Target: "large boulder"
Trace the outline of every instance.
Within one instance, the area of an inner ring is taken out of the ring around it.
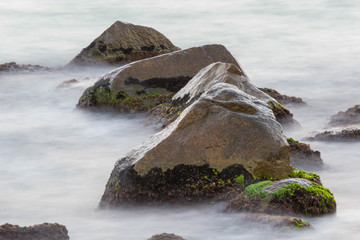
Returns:
[[[111,64],[122,65],[131,62],[179,50],[179,48],[173,45],[170,40],[165,37],[164,35],[152,28],[123,22],[117,21],[106,30],[87,47],[82,50],[70,63],[69,65],[89,66],[103,64]]]
[[[121,67],[101,77],[99,81],[93,86],[87,89],[79,100],[78,107],[90,109],[100,109],[109,108],[121,111],[126,111],[131,112],[148,110],[156,106],[169,100],[178,91],[187,84],[187,82],[203,68],[214,62],[221,62],[232,63],[240,68],[240,67],[234,58],[223,45],[204,45],[206,46],[196,47],[163,55],[148,59],[141,60]]]
[[[37,225],[26,227],[20,227],[17,225],[8,224],[8,223],[0,226],[0,240],[58,240],[69,240],[68,232],[65,226],[55,223],[56,224],[45,223]]]
[[[184,87],[196,96],[200,94],[192,104],[186,108],[174,122],[160,132],[153,136],[141,146],[133,150],[117,162],[108,182],[99,207],[111,207],[126,203],[140,202],[149,204],[155,202],[168,201],[196,201],[213,198],[225,192],[237,183],[244,184],[251,183],[254,179],[265,178],[271,178],[276,179],[285,177],[292,169],[289,164],[289,147],[282,133],[281,125],[276,121],[272,112],[265,102],[239,89],[240,86],[245,86],[246,91],[255,95],[262,93],[249,83],[232,81],[226,83],[213,76],[214,84],[207,82],[208,90],[203,86],[204,81],[197,81],[197,84],[189,83],[193,88]],[[211,68],[218,65],[221,69],[218,76],[222,76],[222,71],[229,70],[236,76],[242,73],[235,65],[225,64],[213,64]],[[204,87],[205,93],[199,90]]]
[[[302,214],[306,216],[311,216],[335,212],[336,208],[336,203],[333,194],[326,188],[319,184],[306,179],[298,178],[290,178],[277,181],[263,181],[247,186],[244,191],[228,203],[227,210],[232,211],[242,211],[262,213],[273,214]]]

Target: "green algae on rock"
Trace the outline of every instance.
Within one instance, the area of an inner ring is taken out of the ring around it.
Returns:
[[[87,47],[82,50],[69,64],[69,66],[75,65],[78,66],[88,66],[105,64],[122,65],[135,61],[156,56],[158,55],[180,50],[180,49],[172,44],[170,40],[165,37],[164,35],[152,28],[117,21],[106,30]]]
[[[260,182],[249,186],[245,188],[244,192],[239,195],[228,203],[226,209],[230,211],[245,211],[271,214],[275,213],[280,214],[288,213],[301,214],[307,216],[312,216],[334,212],[336,209],[336,203],[333,194],[326,188],[319,184],[305,179],[295,178],[291,178],[272,182],[268,181]]]
[[[121,111],[131,111],[131,112],[148,110],[149,107],[154,107],[167,101],[178,91],[187,84],[189,80],[199,72],[198,71],[212,63],[220,61],[232,63],[239,67],[237,62],[224,46],[220,45],[204,45],[206,46],[196,47],[163,55],[148,59],[137,61],[121,67],[105,75],[91,87],[87,89],[79,100],[77,107],[96,110],[111,109]],[[138,102],[142,102],[144,96],[155,95],[151,99],[155,101],[145,101],[146,106],[141,105],[133,109],[129,104],[123,103],[127,98],[122,95],[130,96]]]
[[[310,229],[311,227],[310,223],[302,219],[294,217],[284,216],[278,216],[263,214],[256,213],[254,214],[248,214],[241,218],[242,224],[246,226],[247,227],[261,227],[270,228],[273,230],[279,231],[300,230]]]

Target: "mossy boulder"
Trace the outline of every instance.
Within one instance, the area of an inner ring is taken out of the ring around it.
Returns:
[[[91,42],[89,46],[85,48],[70,62],[68,66],[89,66],[109,64],[114,65],[123,65],[135,61],[156,56],[158,55],[180,50],[179,48],[173,45],[169,39],[159,32],[152,28],[118,21],[113,24],[97,38]]]
[[[187,84],[189,80],[199,72],[203,68],[214,62],[227,62],[239,67],[237,62],[224,46],[220,45],[205,45],[171,53],[131,63],[102,76],[95,84],[84,92],[78,103],[77,107],[93,110],[102,110],[107,109],[130,112],[142,111],[146,111],[165,102],[169,101],[174,94]]]
[[[245,211],[261,213],[276,214],[287,214],[291,213],[296,214],[301,214],[307,216],[314,216],[334,212],[336,209],[336,203],[333,194],[326,188],[319,184],[305,179],[297,178],[290,178],[277,181],[264,181],[247,186],[244,191],[235,198],[229,202],[226,209],[230,211]]]
[[[321,152],[312,150],[309,144],[306,144],[293,139],[294,138],[287,138],[290,148],[290,163],[293,167],[300,168],[306,170],[308,170],[319,169],[323,167],[323,161],[321,157]]]
[[[166,128],[153,136],[141,146],[133,150],[117,162],[108,182],[100,204],[101,207],[112,207],[127,203],[139,202],[148,204],[156,202],[173,202],[180,201],[197,202],[213,199],[228,192],[238,185],[242,186],[250,184],[257,178],[269,178],[280,179],[286,177],[292,170],[289,164],[289,147],[283,135],[281,126],[275,119],[273,114],[266,103],[246,93],[233,84],[225,83],[217,83],[205,92],[192,104],[185,109],[176,120]]]
[[[55,223],[56,224],[45,223],[37,225],[25,227],[21,227],[17,225],[14,225],[6,223],[6,224],[0,226],[0,239],[3,240],[61,240],[69,240],[68,232],[65,226]]]
[[[300,218],[285,216],[279,216],[264,214],[254,213],[256,214],[248,214],[241,218],[242,223],[247,227],[254,227],[259,228],[257,227],[268,228],[277,231],[286,232],[290,230],[301,230],[310,229],[311,227],[310,223]]]

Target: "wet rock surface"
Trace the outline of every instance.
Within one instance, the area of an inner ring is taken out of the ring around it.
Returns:
[[[15,62],[10,62],[8,63],[0,64],[0,73],[11,72],[27,72],[44,71],[48,71],[53,70],[50,68],[38,65],[24,64],[18,64]]]
[[[278,178],[285,177],[292,169],[289,164],[289,147],[282,133],[281,125],[276,121],[272,112],[264,102],[242,91],[236,86],[226,83],[217,83],[204,93],[191,105],[185,109],[175,121],[166,128],[153,136],[141,146],[133,150],[117,162],[106,187],[100,206],[106,207],[119,205],[124,202],[145,202],[181,200],[194,201],[199,201],[212,198],[232,188],[237,178],[242,176],[242,184],[252,180],[254,175],[258,178]],[[195,189],[189,192],[189,187]]]
[[[329,124],[329,126],[334,127],[348,126],[351,125],[360,124],[360,105],[355,105],[355,106],[350,108],[345,111],[341,111],[331,117]]]
[[[105,64],[123,65],[135,61],[156,56],[158,55],[180,50],[180,49],[172,44],[170,40],[165,37],[164,35],[152,28],[117,21],[106,30],[87,47],[82,50],[70,63],[68,66],[89,66]]]
[[[147,239],[149,240],[185,240],[185,239],[181,237],[174,234],[164,233],[160,234],[153,235],[151,238]]]
[[[249,82],[248,78],[242,69],[233,64],[217,62],[219,63],[213,63],[199,71],[189,82],[189,83],[175,94],[170,101],[167,102],[150,110],[147,117],[149,120],[159,126],[165,127],[175,120],[185,108],[198,99],[201,94],[208,90],[214,85],[220,83],[227,83],[235,86],[239,89],[269,104],[278,104],[274,99],[265,94]]]
[[[305,170],[309,170],[318,169],[323,167],[323,161],[321,157],[321,152],[312,150],[309,144],[302,143],[298,141],[291,138],[288,138],[287,140],[289,144],[290,148],[290,162],[291,166],[298,168],[300,168]]]
[[[101,77],[99,81],[85,91],[78,103],[77,107],[93,110],[104,109],[106,108],[121,111],[131,112],[142,111],[146,111],[158,105],[169,101],[174,94],[187,84],[189,80],[199,72],[203,68],[214,62],[227,62],[232,63],[238,66],[237,62],[224,46],[220,45],[204,45],[206,46],[196,47],[159,56],[150,59],[146,59],[129,64],[119,68]]]
[[[45,223],[37,225],[26,227],[20,227],[17,225],[12,225],[8,223],[0,226],[0,240],[66,240],[70,239],[68,235],[68,232],[65,226],[55,223],[56,224]]]
[[[247,215],[241,218],[244,224],[248,227],[263,227],[268,228],[274,230],[286,231],[291,230],[307,229],[311,228],[311,224],[306,221],[302,219],[294,217],[282,216],[278,216],[263,214],[247,214]]]
[[[291,178],[273,182],[269,181],[260,182],[249,186],[245,188],[244,192],[237,196],[235,199],[231,200],[226,208],[229,211],[245,211],[272,214],[301,214],[307,216],[312,216],[334,212],[336,209],[336,203],[333,195],[329,190],[318,184],[305,179],[295,178]]]
[[[303,106],[307,104],[300,98],[298,97],[284,95],[279,93],[279,92],[274,89],[268,88],[259,88],[259,89],[273,98],[279,102],[280,104],[285,105],[293,104],[294,105],[301,105]]]

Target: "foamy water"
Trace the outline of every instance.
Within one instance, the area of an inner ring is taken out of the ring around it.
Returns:
[[[89,113],[75,110],[75,106],[84,89],[110,69],[88,69],[83,71],[6,74],[0,75],[0,223],[8,222],[25,226],[45,222],[57,222],[67,225],[71,239],[146,239],[155,233],[173,232],[190,240],[211,239],[275,239],[279,238],[306,239],[360,239],[360,207],[358,203],[360,179],[359,143],[311,143],[313,148],[321,151],[326,168],[319,173],[325,186],[333,190],[338,206],[337,214],[307,219],[314,227],[313,232],[293,232],[281,235],[268,229],[247,229],[241,221],[242,214],[223,214],[221,205],[208,206],[119,209],[115,211],[95,211],[115,161],[153,134],[154,130],[144,125],[144,115],[121,115]],[[84,1],[17,0],[12,2],[0,1],[0,63],[11,61],[56,67],[64,65],[116,20],[120,20],[153,27],[169,37],[175,45],[184,48],[210,43],[223,43],[238,60],[255,85],[274,88],[285,94],[302,97],[310,106],[304,108],[292,107],[291,111],[304,128],[285,133],[289,136],[300,139],[306,136],[309,132],[323,128],[331,115],[359,103],[360,75],[359,65],[360,45],[360,1],[240,1],[149,1]],[[55,90],[57,85],[72,78],[82,81],[77,88]]]

